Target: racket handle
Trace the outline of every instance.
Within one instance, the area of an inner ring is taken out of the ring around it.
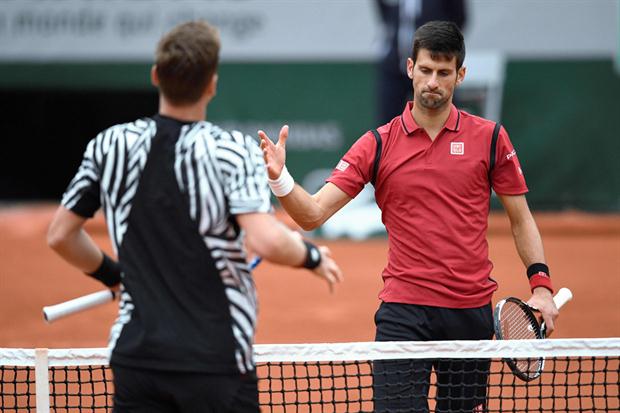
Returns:
[[[49,323],[56,321],[56,320],[87,309],[113,301],[116,295],[116,293],[108,289],[86,295],[67,301],[54,305],[43,307],[43,315],[45,320]]]
[[[570,289],[566,288],[561,288],[558,292],[553,298],[555,304],[558,309],[559,309],[563,306],[574,297]]]

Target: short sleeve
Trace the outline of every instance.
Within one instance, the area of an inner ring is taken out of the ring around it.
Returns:
[[[61,204],[66,208],[85,218],[92,218],[101,205],[100,196],[100,180],[99,167],[96,160],[96,148],[101,139],[95,138],[89,142],[83,156],[83,158],[77,172],[70,183],[62,198]]]
[[[266,169],[261,151],[256,141],[249,136],[245,136],[239,132],[233,131],[231,135],[232,139],[228,142],[226,147],[220,147],[219,151],[227,152],[226,156],[229,162],[234,159],[234,168],[225,181],[225,192],[229,207],[229,211],[232,215],[262,212],[266,213],[271,211],[271,194],[268,186]]]
[[[515,150],[506,131],[502,127],[499,134],[496,150],[496,162],[493,170],[491,174],[492,184],[494,190],[497,194],[510,195],[519,195],[527,193],[528,191],[523,172]]]
[[[376,142],[371,131],[360,137],[345,154],[335,167],[330,176],[326,181],[334,184],[348,195],[353,198],[358,194],[371,179],[372,170],[374,163],[376,148]]]

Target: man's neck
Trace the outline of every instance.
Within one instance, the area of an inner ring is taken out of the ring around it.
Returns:
[[[173,105],[164,98],[160,96],[159,103],[159,114],[179,120],[189,122],[202,121],[206,120],[206,112],[207,104],[201,101],[184,106]]]
[[[433,141],[444,126],[448,119],[451,111],[451,102],[447,102],[447,104],[440,108],[432,109],[425,108],[420,105],[416,105],[415,100],[412,109],[412,115],[416,123],[427,132],[432,141]]]

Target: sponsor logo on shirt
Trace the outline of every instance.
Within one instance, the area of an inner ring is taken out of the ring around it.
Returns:
[[[464,142],[451,142],[450,150],[450,154],[453,155],[464,155]]]
[[[343,160],[340,160],[337,165],[336,168],[337,170],[345,172],[344,171],[348,168],[349,164],[349,163]]]
[[[506,159],[509,160],[513,157],[517,156],[516,155],[516,150],[513,149],[510,153],[506,155]]]

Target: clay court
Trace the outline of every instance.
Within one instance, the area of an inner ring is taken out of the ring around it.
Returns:
[[[29,205],[5,206],[0,211],[0,347],[34,348],[103,347],[107,342],[108,331],[116,315],[116,305],[111,304],[49,324],[42,320],[41,307],[99,290],[100,285],[62,262],[46,245],[45,234],[55,205]],[[387,243],[385,239],[374,239],[369,241],[355,242],[344,240],[326,241],[345,273],[345,281],[332,296],[324,283],[303,270],[290,270],[264,263],[254,272],[261,303],[256,343],[303,343],[365,341],[373,340],[373,316],[378,303],[377,295],[381,286],[380,274],[386,258]],[[575,298],[562,310],[554,338],[620,337],[620,307],[617,296],[620,285],[620,215],[596,215],[568,212],[552,214],[537,214],[536,218],[543,235],[546,253],[556,287],[565,286],[572,290]],[[494,300],[507,296],[528,297],[528,286],[522,265],[515,251],[506,216],[498,212],[490,217],[489,238],[491,258],[495,266],[494,277],[501,284]],[[111,252],[103,221],[99,216],[86,226],[99,245]]]

